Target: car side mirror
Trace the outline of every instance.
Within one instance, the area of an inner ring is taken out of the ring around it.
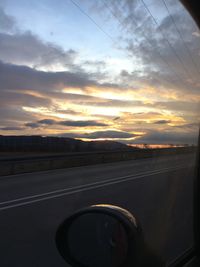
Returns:
[[[56,236],[56,245],[61,255],[67,263],[74,267],[114,267],[153,266],[153,265],[149,265],[151,260],[147,260],[148,264],[143,266],[144,260],[147,255],[143,237],[141,229],[135,217],[128,211],[119,207],[110,205],[94,205],[77,212],[65,220],[58,229]],[[162,266],[164,265],[159,265],[153,264],[156,266]]]

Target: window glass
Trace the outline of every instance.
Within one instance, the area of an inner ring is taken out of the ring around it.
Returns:
[[[56,229],[63,219],[76,210],[86,206],[98,203],[108,203],[122,206],[135,214],[141,223],[146,241],[159,256],[169,263],[193,246],[193,184],[196,148],[198,139],[200,96],[199,90],[200,56],[200,32],[194,21],[179,1],[167,0],[146,0],[124,1],[54,0],[29,1],[21,0],[3,0],[0,4],[0,178],[1,189],[0,210],[2,225],[0,246],[2,253],[3,266],[66,266],[57,253],[54,243],[54,237]]]

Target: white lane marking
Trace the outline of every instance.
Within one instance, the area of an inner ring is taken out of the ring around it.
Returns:
[[[70,191],[74,189],[80,189],[85,187],[92,186],[97,184],[101,184],[107,182],[115,181],[121,179],[119,180],[131,177],[135,177],[135,176],[147,174],[147,175],[151,173],[156,173],[159,171],[174,169],[175,168],[176,170],[178,166],[174,166],[174,167],[158,169],[158,170],[142,172],[125,176],[117,177],[109,179],[99,181],[91,183],[89,183],[81,185],[69,187],[52,191],[44,193],[32,195],[33,196],[28,196],[11,200],[0,202],[0,205],[8,204],[10,203],[17,202],[23,200],[32,199],[30,198],[35,198],[47,195],[58,193],[68,191]],[[98,179],[97,177],[96,179]]]
[[[131,177],[133,178],[134,177],[140,175],[155,173],[155,175],[158,171],[169,170],[173,170],[183,166],[180,165],[178,166],[164,168],[152,171],[142,172],[125,176],[117,177],[109,179],[103,180],[97,182],[89,183],[81,185],[69,187],[52,191],[44,193],[32,195],[33,196],[28,196],[11,200],[0,202],[0,205],[2,205],[17,202],[22,200],[26,200],[43,196],[58,193],[68,191],[84,188],[90,186],[96,185],[97,184],[101,184],[106,182],[115,181]],[[97,177],[96,179],[98,179]]]
[[[62,191],[58,190],[42,194],[40,194],[38,199],[33,199],[34,198],[38,197],[37,195],[27,197],[26,199],[30,199],[33,198],[32,200],[19,203],[11,205],[7,205],[3,207],[0,208],[0,211],[5,210],[16,207],[23,206],[42,201],[60,197],[77,193],[87,191],[98,188],[111,185],[120,183],[128,181],[142,178],[148,176],[146,175],[151,176],[157,174],[159,174],[175,170],[183,169],[186,167],[184,166],[175,167],[171,168],[167,168],[152,172],[148,172],[135,175],[121,177],[112,179],[106,180],[102,182],[91,183],[81,187],[81,186],[74,187],[70,188],[70,191],[66,189],[62,189]],[[51,195],[52,196],[40,197],[48,194],[53,194],[53,192],[57,192],[57,191],[61,192],[63,191],[65,190],[67,191],[62,193]],[[16,199],[17,200],[12,200],[11,199],[12,203],[16,201],[20,201],[20,199]],[[24,200],[24,198],[20,198],[23,200]],[[3,202],[0,203],[1,204],[3,204]]]

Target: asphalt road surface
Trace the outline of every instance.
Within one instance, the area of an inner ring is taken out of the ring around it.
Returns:
[[[0,266],[13,267],[63,267],[68,266],[61,257],[56,248],[54,239],[57,226],[69,215],[79,209],[93,204],[104,203],[118,205],[129,210],[138,218],[142,225],[146,240],[156,252],[169,262],[175,258],[192,245],[192,200],[195,154],[162,157],[136,160],[91,166],[87,166],[33,173],[0,177]]]

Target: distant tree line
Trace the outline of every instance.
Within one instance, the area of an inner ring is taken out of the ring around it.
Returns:
[[[135,149],[128,146],[117,142],[109,141],[95,141],[87,142],[70,138],[58,137],[54,137],[32,136],[0,136],[0,152],[49,152],[53,153],[62,152],[82,152],[104,150],[131,150]]]

